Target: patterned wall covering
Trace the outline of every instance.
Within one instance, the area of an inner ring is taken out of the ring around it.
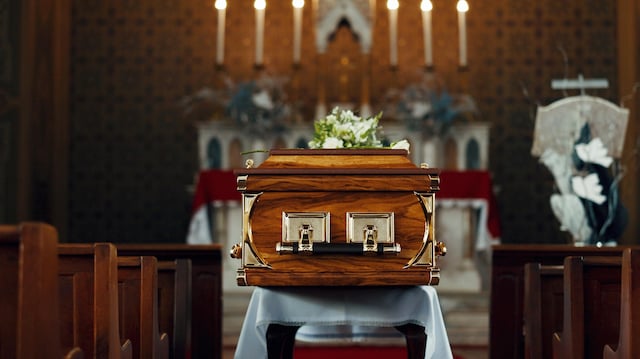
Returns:
[[[73,1],[71,154],[70,191],[71,241],[183,241],[189,216],[190,196],[185,190],[197,170],[196,134],[192,118],[183,118],[177,100],[205,86],[222,88],[224,76],[238,83],[260,75],[253,66],[254,26],[252,0],[227,1],[225,67],[215,68],[216,15],[212,0],[144,0],[111,2],[96,0]],[[616,10],[614,1],[582,0],[515,0],[471,1],[468,19],[469,67],[461,70],[457,65],[457,18],[454,1],[433,0],[434,73],[449,90],[472,94],[481,110],[481,120],[491,122],[490,169],[494,177],[502,221],[503,242],[539,243],[567,241],[549,208],[548,200],[554,182],[547,170],[530,155],[536,103],[547,104],[564,95],[550,88],[550,79],[579,75],[608,78],[611,89],[589,92],[616,101]],[[389,68],[388,16],[384,1],[377,1],[371,58],[371,97],[374,110],[381,104],[389,87],[403,87],[424,75],[420,0],[401,0],[398,16],[398,68]],[[292,13],[290,1],[267,1],[263,71],[272,75],[294,77],[287,85],[291,97],[299,102],[303,118],[311,122],[315,105],[318,69],[313,29],[304,27],[300,68],[292,67]],[[337,66],[342,44],[347,57],[358,53],[348,40],[329,46],[328,67]],[[303,17],[312,20],[312,2],[307,0]],[[360,68],[342,69],[358,77]],[[562,48],[569,62],[565,67]],[[328,82],[337,71],[329,71]],[[349,100],[357,101],[357,93]]]
[[[188,3],[181,1],[111,1],[73,1],[72,79],[70,205],[70,241],[100,241],[177,242],[184,241],[190,201],[186,186],[192,182],[196,165],[195,131],[191,124],[184,122],[176,109],[176,100],[193,86],[200,86],[197,80],[207,76],[208,63],[200,57],[213,44],[204,36],[206,5],[203,1]]]

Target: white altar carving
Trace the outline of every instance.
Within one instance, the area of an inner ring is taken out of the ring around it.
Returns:
[[[482,122],[473,122],[463,124],[453,125],[445,135],[441,137],[425,138],[419,133],[409,131],[406,127],[398,123],[382,123],[384,138],[390,142],[407,139],[411,145],[410,158],[416,164],[426,163],[431,167],[456,170],[484,170],[488,168],[489,154],[489,124]],[[219,168],[225,169],[243,167],[244,163],[232,163],[235,156],[230,150],[239,150],[250,154],[244,157],[253,159],[258,166],[267,156],[266,151],[273,148],[305,148],[308,142],[313,136],[313,124],[290,124],[284,133],[264,133],[259,136],[243,133],[241,128],[232,121],[225,119],[211,121],[197,124],[200,169],[206,169],[211,168],[210,163],[220,163]]]

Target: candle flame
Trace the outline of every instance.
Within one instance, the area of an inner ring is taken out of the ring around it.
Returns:
[[[388,0],[387,3],[387,8],[390,10],[397,10],[399,7],[399,1],[397,0]]]
[[[433,5],[431,1],[429,0],[423,0],[421,3],[420,7],[422,11],[432,11],[433,9]]]
[[[254,8],[257,10],[264,10],[266,7],[266,0],[255,0],[254,3]]]
[[[295,8],[303,8],[304,6],[304,0],[292,0],[292,6]]]
[[[469,9],[469,5],[467,1],[465,0],[459,0],[456,7],[458,12],[467,12]]]
[[[215,8],[219,10],[223,10],[226,9],[227,5],[227,4],[226,0],[216,0],[215,3]]]

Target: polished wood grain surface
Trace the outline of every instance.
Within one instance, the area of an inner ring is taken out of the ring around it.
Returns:
[[[187,307],[190,312],[186,322],[181,325],[188,325],[187,332],[182,332],[183,337],[187,337],[185,345],[187,354],[192,358],[216,358],[220,356],[222,351],[222,258],[221,252],[222,248],[220,244],[198,245],[192,245],[176,243],[127,243],[117,245],[118,255],[127,256],[154,256],[160,261],[188,260],[191,267],[188,271],[190,283],[185,283],[187,279],[183,277],[181,281],[176,282],[176,289],[181,291],[188,290],[192,293],[186,298],[180,295],[181,300],[188,300]],[[190,289],[185,288],[184,284],[189,285]],[[185,320],[182,316],[179,320]]]
[[[617,344],[620,322],[621,264],[621,256],[571,256],[564,259],[564,279],[563,324],[561,332],[554,332],[552,341],[553,353],[553,358],[602,358],[604,346]]]
[[[316,191],[333,191],[340,192],[363,191],[367,192],[382,191],[419,191],[426,192],[438,190],[437,184],[432,186],[429,176],[425,180],[425,174],[410,173],[390,175],[358,174],[348,175],[343,173],[321,174],[310,174],[308,172],[303,174],[291,175],[280,174],[271,176],[254,174],[250,174],[247,180],[247,187],[255,191],[280,191],[293,192]]]
[[[84,350],[86,357],[105,358],[132,358],[132,342],[127,338],[121,338],[120,333],[118,299],[118,269],[116,248],[112,243],[76,244],[64,243],[58,245],[58,253],[59,265],[58,270],[60,301],[60,332],[65,334],[62,339],[62,345],[66,348],[78,346]]]
[[[415,167],[407,156],[408,152],[404,150],[378,149],[311,149],[297,150],[284,149],[280,150],[271,150],[270,155],[259,167],[264,168],[329,168],[333,167],[350,168],[404,168]]]
[[[118,263],[119,321],[122,336],[132,341],[133,358],[168,359],[170,351],[169,337],[167,333],[161,333],[159,329],[158,316],[158,277],[157,258],[150,256],[118,256]]]
[[[599,248],[594,246],[578,247],[570,245],[529,245],[505,244],[492,247],[491,299],[490,306],[490,350],[489,357],[497,359],[508,358],[521,358],[525,356],[523,330],[524,286],[524,267],[526,263],[539,263],[543,265],[562,265],[566,256],[621,256],[624,247],[620,246]]]
[[[83,358],[83,351],[77,347],[61,347],[61,339],[63,333],[59,332],[58,269],[58,259],[57,254],[58,234],[55,228],[45,223],[25,222],[18,225],[0,225],[0,358],[33,359],[42,358],[45,354],[52,358]]]

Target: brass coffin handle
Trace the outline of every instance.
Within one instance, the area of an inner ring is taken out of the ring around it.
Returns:
[[[377,235],[377,226],[368,224],[363,229],[363,255],[369,255],[376,254],[378,250]]]
[[[309,254],[313,253],[313,227],[309,224],[302,224],[299,229],[300,238],[298,244],[298,253],[303,254]]]
[[[437,242],[436,246],[435,247],[435,252],[436,256],[445,256],[447,252],[447,248],[445,244],[442,242]]]
[[[399,243],[387,244],[380,243],[375,251],[365,253],[363,250],[363,245],[360,243],[315,243],[311,252],[301,252],[299,248],[299,243],[295,242],[291,244],[276,243],[276,251],[280,254],[303,254],[307,255],[311,254],[318,255],[328,254],[365,255],[396,255],[401,252],[401,247]]]
[[[242,257],[242,246],[239,244],[234,244],[230,250],[230,254],[231,258],[237,259],[241,259]]]
[[[396,255],[401,252],[401,247],[399,243],[378,242],[378,229],[376,225],[372,224],[367,224],[362,227],[362,244],[358,241],[354,242],[344,243],[314,242],[313,237],[314,227],[307,223],[299,225],[298,232],[299,239],[296,241],[284,241],[276,244],[276,252],[279,254],[300,254],[304,255],[321,254],[327,254],[374,255]]]

